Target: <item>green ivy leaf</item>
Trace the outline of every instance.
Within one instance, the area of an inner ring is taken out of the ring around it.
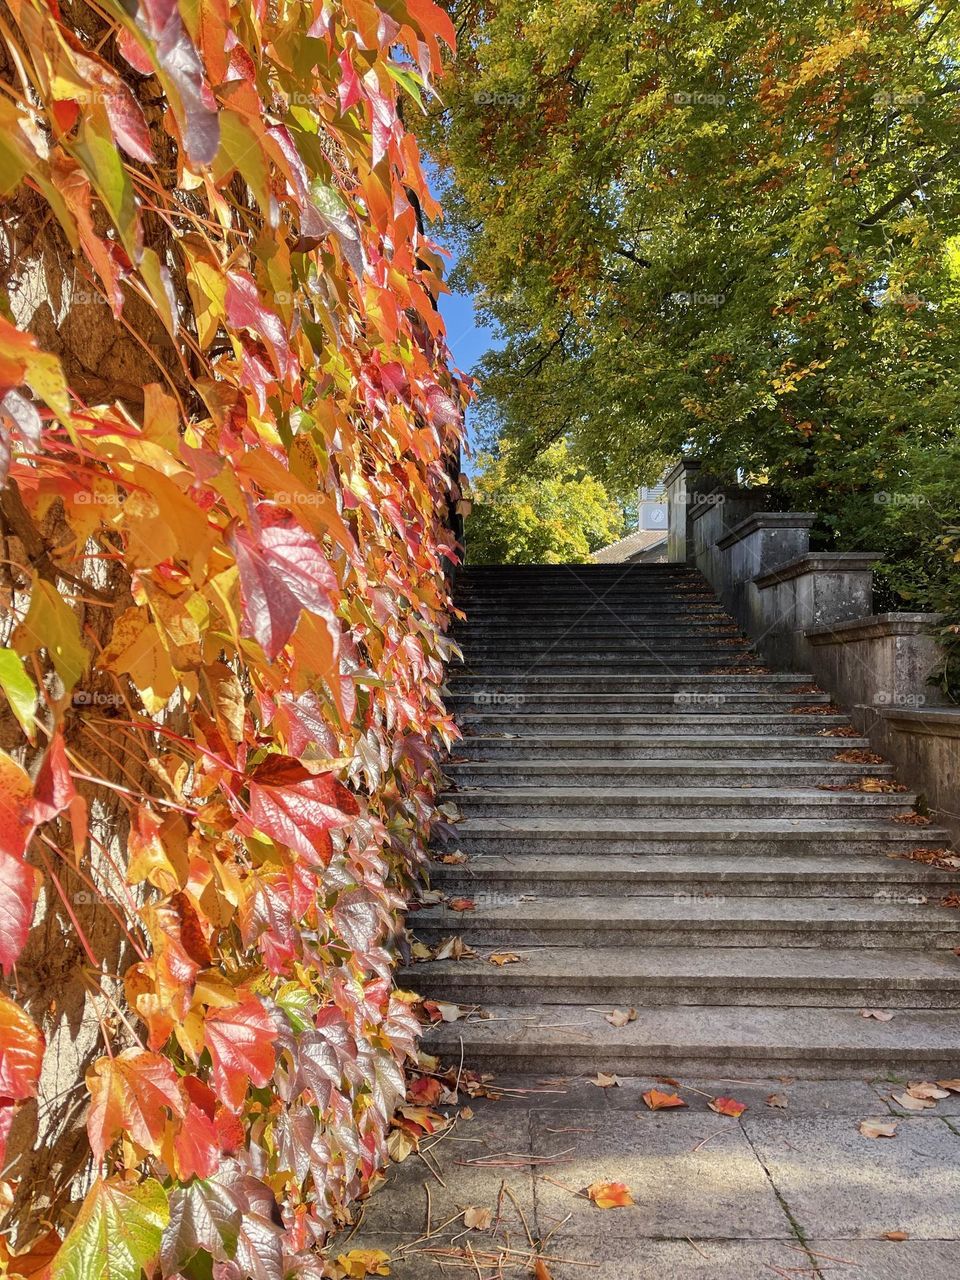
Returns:
[[[114,1178],[96,1181],[84,1201],[74,1223],[51,1267],[50,1280],[140,1280],[141,1273],[159,1252],[162,1232],[170,1217],[166,1193],[158,1181],[149,1179],[140,1184],[130,1184]]]
[[[32,743],[35,739],[34,716],[37,698],[35,685],[24,669],[21,659],[13,650],[5,649],[0,652],[0,687],[3,691],[15,716]]]

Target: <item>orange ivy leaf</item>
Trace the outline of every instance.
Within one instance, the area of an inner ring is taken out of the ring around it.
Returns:
[[[176,1074],[168,1058],[132,1047],[113,1058],[100,1057],[87,1074],[87,1086],[92,1099],[87,1118],[87,1132],[94,1155],[99,1160],[117,1137],[123,1135],[154,1155],[160,1154],[161,1139],[166,1123],[166,1111],[182,1118],[185,1112],[185,1105]]]

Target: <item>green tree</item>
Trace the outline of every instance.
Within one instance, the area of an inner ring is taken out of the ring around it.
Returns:
[[[587,473],[572,460],[565,440],[559,440],[542,451],[529,467],[517,468],[514,452],[505,444],[497,454],[485,453],[478,457],[478,471],[472,483],[474,506],[466,522],[467,563],[564,563],[589,561],[591,552],[621,536],[624,515],[597,479]]]
[[[788,5],[776,0],[648,0],[611,4],[606,0],[500,0],[496,6],[453,0],[462,52],[430,131],[458,246],[462,281],[476,292],[505,345],[483,361],[480,413],[516,441],[522,457],[566,436],[592,473],[618,492],[646,477],[643,461],[691,447],[720,472],[740,468],[771,481],[796,504],[837,513],[830,537],[854,541],[873,492],[887,488],[890,471],[956,438],[960,398],[960,292],[948,261],[960,224],[960,84],[956,57],[960,10],[948,0],[818,0]]]

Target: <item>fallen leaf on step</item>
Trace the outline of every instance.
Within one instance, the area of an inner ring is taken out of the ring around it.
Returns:
[[[462,851],[458,850],[453,852],[442,855],[439,860],[442,864],[449,865],[459,865],[467,862],[467,855]]]
[[[940,906],[953,909],[960,909],[960,892],[952,891],[940,900]]]
[[[534,1262],[533,1280],[553,1280],[552,1274],[543,1260],[538,1258]]]
[[[608,1209],[616,1207],[627,1207],[635,1203],[627,1185],[621,1182],[595,1182],[588,1187],[587,1192],[590,1199],[601,1209]]]
[[[864,1008],[860,1010],[860,1017],[867,1019],[873,1018],[881,1022],[887,1022],[893,1019],[893,1014],[885,1010]]]
[[[620,1079],[615,1075],[609,1075],[599,1072],[595,1078],[589,1081],[598,1087],[603,1088],[616,1087],[620,1085]]]
[[[908,1092],[891,1095],[894,1101],[905,1110],[917,1112],[932,1108],[936,1106],[936,1101],[932,1099],[914,1097]]]
[[[465,1106],[459,1110],[459,1118],[462,1120],[470,1120],[475,1116],[472,1108]]]
[[[423,889],[420,893],[418,900],[420,904],[427,905],[433,905],[442,902],[444,897],[443,891],[438,889]]]
[[[889,1241],[898,1242],[906,1241],[909,1237],[909,1232],[899,1231],[891,1231],[883,1233],[881,1237]]]
[[[743,1114],[747,1108],[746,1104],[742,1103],[730,1097],[722,1096],[711,1100],[708,1104],[710,1109],[719,1114],[736,1118]]]
[[[390,1276],[389,1255],[381,1250],[365,1250],[361,1249],[337,1256],[336,1263],[342,1270],[346,1280],[362,1280],[370,1275],[383,1276]]]
[[[442,1021],[446,1023],[456,1022],[472,1011],[471,1007],[464,1008],[454,1003],[426,1000],[422,1003],[432,1022]]]
[[[470,1206],[464,1212],[464,1223],[467,1228],[473,1230],[484,1230],[490,1227],[492,1219],[492,1211],[488,1208],[481,1208]]]
[[[423,942],[417,941],[412,946],[411,951],[413,958],[421,961],[434,959],[433,950]]]
[[[425,1076],[412,1080],[407,1089],[407,1101],[429,1105],[435,1105],[439,1100],[444,1089],[439,1080],[428,1076]]]
[[[913,1082],[908,1084],[907,1093],[914,1098],[924,1100],[939,1100],[949,1096],[948,1090],[932,1082]]]
[[[947,1079],[936,1081],[939,1087],[955,1093],[960,1093],[960,1079]]]
[[[498,953],[492,953],[488,958],[490,963],[500,966],[520,962],[521,958],[518,954],[510,952],[500,952]]]
[[[788,1104],[788,1100],[786,1096],[782,1094],[772,1093],[766,1099],[766,1105],[776,1108],[786,1108]]]
[[[872,1119],[867,1119],[860,1122],[859,1131],[864,1137],[874,1139],[896,1137],[897,1122]]]
[[[459,959],[467,957],[473,957],[476,953],[458,936],[453,936],[440,943],[433,956],[434,960]]]
[[[417,1143],[414,1137],[403,1129],[393,1129],[387,1137],[387,1149],[390,1159],[396,1163],[400,1163],[407,1159],[417,1148]]]
[[[609,1013],[604,1015],[606,1021],[616,1028],[621,1028],[633,1021],[637,1018],[637,1012],[635,1008],[631,1008],[627,1010],[614,1009]]]
[[[651,1089],[642,1095],[644,1102],[649,1109],[654,1110],[682,1107],[689,1105],[677,1094],[672,1094],[656,1089]]]
[[[477,905],[473,899],[462,897],[458,897],[450,900],[448,905],[451,910],[462,912],[474,910]]]

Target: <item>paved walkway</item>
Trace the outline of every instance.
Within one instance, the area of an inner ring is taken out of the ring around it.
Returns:
[[[687,1109],[650,1112],[641,1097],[650,1088],[675,1091],[661,1080],[629,1079],[606,1089],[582,1079],[540,1081],[496,1079],[500,1100],[475,1099],[448,1129],[422,1142],[422,1153],[391,1167],[385,1185],[367,1202],[359,1229],[337,1249],[383,1249],[395,1279],[535,1277],[544,1280],[751,1280],[762,1277],[822,1280],[953,1280],[960,1275],[960,1096],[953,1094],[922,1114],[907,1114],[891,1098],[907,1081],[679,1081]],[[635,1205],[601,1210],[582,1193],[596,1181],[627,1183]],[[894,1138],[862,1137],[858,1124],[867,1117],[897,1122]],[[720,1094],[748,1105],[740,1119],[714,1114],[707,1102]],[[465,1229],[465,1209],[489,1210],[490,1227]],[[903,1241],[884,1238],[889,1233],[906,1233]],[[768,1105],[772,1093],[786,1106]]]

